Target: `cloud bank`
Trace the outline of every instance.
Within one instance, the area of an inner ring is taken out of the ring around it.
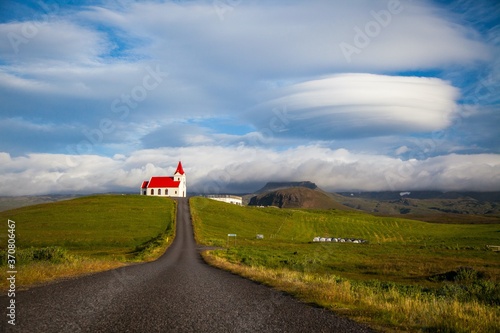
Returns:
[[[20,195],[54,193],[89,193],[119,191],[138,191],[141,181],[155,175],[168,175],[173,173],[176,166],[175,159],[182,155],[190,192],[214,193],[235,192],[253,192],[269,181],[295,181],[310,180],[327,191],[376,191],[383,190],[406,191],[431,189],[449,191],[471,190],[482,191],[492,191],[500,189],[500,156],[493,154],[458,155],[437,156],[423,160],[405,160],[378,155],[358,154],[342,149],[334,150],[317,146],[301,146],[278,153],[270,149],[260,149],[242,146],[236,149],[217,147],[193,147],[140,150],[129,156],[119,155],[108,157],[93,155],[32,154],[22,157],[14,157],[4,153],[0,154],[0,195]]]

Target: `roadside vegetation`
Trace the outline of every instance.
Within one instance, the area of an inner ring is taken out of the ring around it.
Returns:
[[[137,262],[154,260],[161,255],[172,241],[175,233],[175,202],[167,198],[148,197],[129,195],[98,195],[51,203],[31,206],[0,212],[0,220],[6,221],[4,231],[0,233],[0,265],[7,268],[7,219],[16,221],[16,253],[17,287],[23,288],[61,278],[65,278],[102,271]],[[6,268],[0,272],[0,289],[7,289]]]
[[[190,202],[196,238],[199,243],[222,248],[204,253],[204,258],[209,263],[293,294],[304,301],[320,305],[382,330],[440,332],[499,332],[500,312],[500,253],[486,249],[486,245],[500,245],[500,225],[435,224],[391,217],[377,217],[365,213],[336,210],[311,210],[240,207],[201,198],[192,198]],[[315,236],[365,239],[369,242],[364,244],[344,243],[312,243]],[[228,238],[227,234],[237,234],[236,238]],[[257,239],[257,234],[263,235],[265,239]]]

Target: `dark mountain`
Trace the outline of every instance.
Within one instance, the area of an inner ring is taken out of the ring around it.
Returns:
[[[351,210],[351,208],[345,206],[336,201],[333,196],[321,190],[314,184],[309,182],[300,182],[303,183],[307,183],[308,186],[314,185],[316,189],[312,189],[308,187],[295,187],[281,188],[277,190],[265,192],[251,198],[249,204],[252,206],[273,206],[281,208],[296,208],[319,209],[330,209]]]
[[[289,188],[294,187],[301,187],[308,188],[313,190],[318,189],[318,187],[315,183],[308,181],[301,181],[299,182],[268,182],[265,186],[254,193],[255,194],[260,194],[264,193],[281,189]]]

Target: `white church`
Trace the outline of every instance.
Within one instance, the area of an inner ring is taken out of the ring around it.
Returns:
[[[141,186],[141,195],[153,196],[174,197],[186,197],[187,190],[186,181],[186,176],[182,166],[181,160],[178,165],[173,177],[163,176],[155,176],[151,177],[149,181],[144,181]]]

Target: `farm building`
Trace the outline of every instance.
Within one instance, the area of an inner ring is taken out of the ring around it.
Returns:
[[[238,196],[230,195],[207,195],[206,197],[210,199],[228,203],[239,205],[241,206],[242,204],[242,197]]]
[[[181,161],[179,161],[176,171],[172,177],[166,176],[155,176],[151,177],[149,181],[143,181],[140,192],[141,195],[153,196],[176,197],[186,197],[187,190],[186,179],[186,175],[183,169]]]

